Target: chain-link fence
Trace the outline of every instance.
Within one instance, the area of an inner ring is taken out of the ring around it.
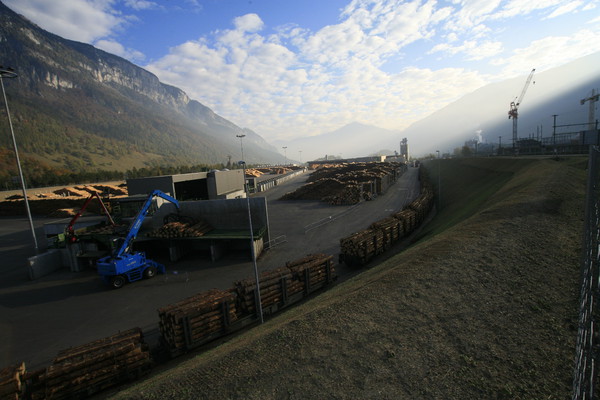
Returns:
[[[600,259],[599,261],[600,229],[600,150],[598,146],[590,146],[588,168],[588,176],[585,206],[585,219],[584,236],[581,265],[581,284],[579,326],[576,347],[576,354],[573,381],[573,400],[597,399],[596,388],[596,379],[598,372],[599,355],[598,350],[599,341],[598,334],[598,327],[600,323],[598,307]]]

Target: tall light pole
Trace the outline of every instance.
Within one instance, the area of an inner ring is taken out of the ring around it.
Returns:
[[[301,164],[302,162],[302,150],[299,150],[299,160]]]
[[[260,291],[260,282],[257,265],[254,238],[253,232],[253,228],[250,204],[249,193],[246,183],[245,166],[247,165],[243,159],[243,138],[246,136],[242,134],[243,135],[235,135],[240,139],[242,160],[238,162],[243,166],[244,191],[246,195],[248,216],[250,236],[251,258],[252,256],[253,267],[255,276],[256,290],[256,294],[255,298],[257,303],[257,309],[261,325],[264,321],[262,307],[262,303]]]
[[[287,165],[288,161],[287,163],[287,146],[283,146],[282,148],[284,149],[285,160],[285,164],[283,165]]]
[[[14,78],[18,76],[12,68],[5,68],[0,65],[0,84],[2,88],[6,111],[10,129],[17,163],[23,195],[32,235],[36,254],[39,254],[39,249],[32,218],[27,195],[25,182],[20,162],[17,145],[15,137],[11,118],[3,81],[6,78]]]
[[[436,150],[438,159],[438,213],[441,209],[441,164],[440,151],[438,150]]]

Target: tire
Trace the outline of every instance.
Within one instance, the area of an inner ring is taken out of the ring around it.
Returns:
[[[151,267],[146,268],[143,273],[144,278],[148,278],[147,279],[151,278],[155,276],[157,272],[157,268],[153,266],[149,266]]]
[[[124,286],[126,282],[126,278],[122,275],[117,275],[113,277],[110,280],[111,287],[114,289],[118,289]]]

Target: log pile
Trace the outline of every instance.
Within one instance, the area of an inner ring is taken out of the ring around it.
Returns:
[[[431,207],[433,204],[433,194],[429,191],[427,191],[418,198],[408,205],[408,208],[412,210],[416,213],[417,224],[422,222],[424,220],[431,209]]]
[[[340,245],[341,251],[347,261],[354,260],[361,264],[365,264],[375,256],[383,252],[386,248],[386,242],[384,232],[380,229],[366,229],[355,233],[345,238],[340,239]]]
[[[280,200],[319,200],[334,205],[349,205],[356,204],[363,200],[371,200],[375,195],[380,194],[389,186],[389,181],[393,182],[397,177],[401,164],[397,163],[351,163],[320,167],[312,173],[307,180],[308,183],[294,191],[283,196]],[[381,184],[385,178],[386,185]]]
[[[195,342],[200,342],[215,334],[223,331],[229,324],[237,319],[236,297],[232,290],[226,291],[213,289],[188,298],[176,303],[159,309],[159,328],[163,338],[171,349],[185,349],[188,344]]]
[[[303,290],[308,291],[307,289],[324,283],[328,283],[328,280],[332,280],[336,278],[336,275],[332,260],[334,256],[330,256],[320,253],[307,256],[295,261],[286,263],[286,267],[291,271],[293,281],[303,283],[299,291],[293,291],[288,288],[289,294],[293,294]]]
[[[257,169],[251,168],[249,168],[245,170],[245,174],[246,176],[255,177],[259,177],[263,175],[265,173]]]
[[[384,235],[384,242],[386,246],[391,244],[403,238],[406,232],[405,231],[404,223],[396,218],[390,216],[371,224],[370,228],[374,230],[381,230]]]
[[[213,230],[213,227],[205,221],[202,221],[192,224],[180,222],[170,222],[159,228],[152,230],[146,236],[158,238],[177,238],[200,237]]]
[[[116,234],[119,232],[126,232],[128,226],[123,224],[124,225],[118,225],[114,226],[110,225],[95,226],[87,228],[84,228],[80,231],[79,229],[75,234],[90,234],[111,235]]]
[[[32,400],[45,399],[73,399],[86,398],[95,393],[123,382],[137,378],[150,370],[152,363],[148,345],[144,343],[141,328],[134,328],[106,338],[60,352],[49,367],[32,373],[28,375],[28,387]]]
[[[293,192],[287,193],[279,199],[283,200],[320,200],[326,197],[332,197],[343,191],[346,187],[346,183],[340,181],[332,178],[329,178],[309,183],[302,186]]]
[[[410,233],[416,228],[417,224],[417,216],[415,211],[406,207],[405,209],[399,212],[393,214],[393,217],[403,222],[405,233]]]
[[[283,280],[285,279],[288,291],[296,293],[303,290],[300,282],[292,282],[292,272],[287,268],[281,267],[271,270],[262,272],[259,276],[261,303],[263,309],[271,306],[283,301],[284,291]],[[247,314],[252,314],[256,313],[256,300],[255,296],[256,282],[255,278],[248,278],[234,282],[234,287],[237,295],[240,312]]]
[[[25,363],[15,365],[0,369],[0,399],[18,399],[22,398],[23,390],[24,388],[22,383],[25,372]]]

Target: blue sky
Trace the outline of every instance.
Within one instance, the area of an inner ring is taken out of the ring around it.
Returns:
[[[401,129],[488,83],[519,76],[526,77],[533,67],[538,73],[600,50],[600,0],[305,0],[299,1],[277,0],[3,0],[7,6],[49,31],[63,37],[88,43],[125,58],[157,75],[161,81],[182,88],[190,98],[199,101],[238,125],[252,129],[268,140],[282,140],[328,132],[355,121],[389,129]]]

